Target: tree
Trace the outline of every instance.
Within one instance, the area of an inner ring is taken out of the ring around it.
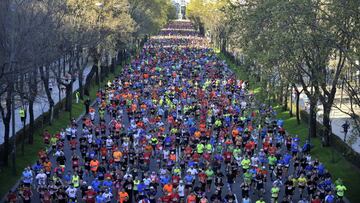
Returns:
[[[225,53],[227,46],[228,35],[233,27],[231,25],[232,22],[229,16],[230,11],[228,10],[230,3],[226,0],[209,1],[201,0],[191,0],[187,6],[186,11],[188,17],[193,23],[201,35],[205,35],[207,31],[210,37],[217,47],[219,47]]]
[[[350,22],[354,18],[345,11],[352,4],[341,1],[329,1],[325,3],[322,1],[302,0],[288,1],[269,1],[257,0],[244,4],[232,5],[234,22],[238,22],[237,26],[238,30],[233,34],[235,41],[239,43],[247,56],[261,64],[275,58],[280,58],[288,61],[290,72],[298,74],[291,83],[300,84],[304,92],[308,97],[310,101],[310,135],[316,136],[316,110],[317,102],[320,101],[323,105],[324,112],[323,117],[323,125],[325,126],[324,139],[324,145],[329,145],[331,129],[330,120],[330,113],[336,91],[336,85],[339,79],[340,74],[344,68],[346,51],[353,38],[345,34],[345,30],[347,32],[353,29]],[[337,65],[334,68],[333,75],[328,69],[329,65],[334,59]],[[332,83],[327,85],[326,81],[330,76],[332,79]],[[277,57],[266,57],[269,55]],[[344,20],[342,24],[340,18]]]
[[[42,2],[20,0],[14,1],[4,0],[0,6],[0,37],[0,44],[2,51],[0,54],[0,58],[2,78],[0,78],[1,82],[2,82],[0,100],[5,102],[5,108],[1,102],[0,107],[0,111],[2,115],[3,121],[5,127],[4,132],[4,146],[5,150],[3,158],[5,165],[8,163],[8,157],[10,148],[9,143],[10,132],[11,106],[15,106],[15,96],[16,92],[15,85],[19,79],[19,75],[26,75],[32,72],[34,66],[33,43],[39,33],[38,30],[47,17],[42,6],[46,5]]]
[[[131,46],[134,38],[144,37],[157,31],[172,17],[174,10],[170,0],[108,0],[104,1],[90,0],[3,0],[0,5],[0,111],[4,125],[4,145],[5,151],[2,157],[3,163],[8,164],[8,156],[11,149],[10,144],[10,119],[15,116],[11,108],[26,103],[29,105],[30,126],[29,143],[33,143],[33,134],[35,117],[34,112],[34,103],[41,98],[46,98],[50,109],[50,124],[53,118],[53,111],[55,103],[50,90],[49,81],[55,79],[59,89],[66,88],[66,110],[71,112],[73,85],[74,81],[78,78],[81,96],[82,97],[84,93],[83,81],[90,81],[96,71],[98,80],[100,81],[101,70],[100,66],[107,66],[115,61],[114,57],[120,49],[122,53],[127,48]],[[87,78],[83,78],[83,73],[86,66],[91,59],[95,64]],[[61,100],[61,92],[58,99]]]
[[[171,19],[175,18],[174,13],[174,6],[171,1],[167,0],[131,0],[129,7],[129,13],[136,23],[136,30],[134,34],[135,41],[139,42],[139,38],[143,38],[146,35],[150,35],[156,33]]]

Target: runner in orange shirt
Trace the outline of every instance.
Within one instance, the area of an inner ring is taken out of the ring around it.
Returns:
[[[173,189],[173,185],[170,183],[168,183],[164,185],[163,188],[164,193],[172,193]]]
[[[123,155],[121,151],[117,150],[119,149],[117,147],[113,153],[113,156],[115,164],[118,166],[119,166],[122,155]]]
[[[193,192],[191,193],[187,196],[186,203],[196,203],[196,197],[194,193]]]
[[[175,155],[174,151],[172,151],[169,157],[170,159],[171,160],[175,162],[176,162],[176,153]]]
[[[129,196],[127,192],[122,188],[121,191],[118,192],[119,199],[119,203],[127,203],[129,199]]]
[[[49,178],[51,171],[52,167],[52,163],[50,162],[48,158],[46,158],[46,159],[43,163],[43,164],[45,171],[45,172]]]
[[[94,158],[90,161],[90,168],[93,173],[96,174],[97,170],[99,166],[99,161]]]

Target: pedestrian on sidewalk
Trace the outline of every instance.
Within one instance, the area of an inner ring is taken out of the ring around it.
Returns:
[[[348,130],[350,126],[349,122],[346,120],[344,124],[342,126],[344,134],[344,142],[346,142],[346,138],[347,136]]]
[[[80,93],[78,90],[75,94],[76,98],[76,104],[78,104],[80,99]]]

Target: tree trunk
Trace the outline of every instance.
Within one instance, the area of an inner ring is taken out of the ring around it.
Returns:
[[[62,67],[63,69],[63,73],[64,77],[67,71],[66,70],[66,64],[68,60],[67,59],[67,55],[65,55],[63,59]]]
[[[61,91],[62,93],[61,87],[61,83],[59,82],[59,78],[57,78],[56,83],[57,81],[58,94],[58,98],[60,106],[59,110],[60,109],[62,109],[62,102]],[[57,66],[59,76],[61,77],[61,59],[59,59]],[[57,112],[58,114],[58,111]]]
[[[288,110],[288,96],[289,88],[287,84],[286,87],[285,93],[284,95],[283,90],[281,96],[283,99],[283,109],[284,111]]]
[[[9,137],[10,133],[10,121],[5,121],[5,119],[3,120],[4,126],[4,144],[3,142],[4,150],[3,157],[2,157],[4,165],[7,166],[8,166],[8,161],[10,149],[10,144],[9,140],[10,141]]]
[[[285,101],[284,96],[284,86],[285,86],[283,81],[280,76],[280,87],[278,88],[279,90],[279,92],[276,92],[279,94],[276,94],[277,100],[282,106],[282,108],[285,112],[287,108],[286,107],[286,103],[284,104]]]
[[[123,48],[121,55],[122,55],[121,59],[121,63],[123,66],[126,62],[128,58],[128,54],[126,50],[124,49]]]
[[[71,84],[67,84],[66,87],[66,98],[65,111],[71,112],[72,108],[72,82],[69,83]]]
[[[316,137],[317,129],[316,111],[317,105],[317,100],[313,98],[310,97],[310,105],[309,122],[309,133],[311,137]]]
[[[89,73],[86,77],[85,82],[84,93],[85,95],[90,96],[90,89],[91,81],[93,78],[95,74],[96,76],[97,72],[97,66],[98,65],[94,64],[91,69]]]
[[[120,65],[121,63],[121,54],[122,50],[118,50],[120,51],[117,51],[116,64],[116,65]]]
[[[47,96],[47,99],[49,103],[49,110],[50,114],[49,125],[51,125],[53,120],[53,112],[54,104],[55,104],[53,99],[52,98],[51,92],[49,88],[49,71],[46,70],[46,74],[43,69],[45,67],[41,67],[39,68],[40,72],[41,78],[43,82],[45,91]]]
[[[115,73],[115,60],[116,62],[115,58],[112,58],[111,61],[110,69],[111,73]]]
[[[82,63],[80,63],[80,58],[79,53],[77,53],[76,60],[76,64],[78,71],[78,83],[79,87],[80,99],[83,100],[84,98],[84,94],[83,81],[84,67],[82,67]]]
[[[300,118],[300,108],[299,104],[300,100],[300,92],[296,91],[296,115],[297,123],[299,126],[301,121]]]
[[[80,74],[79,72],[78,80],[79,86],[80,99],[83,100],[84,98],[84,90],[83,81],[83,77],[79,75],[83,75],[83,71],[82,70]]]
[[[99,72],[98,68],[99,70],[98,64],[98,60],[96,59],[94,59],[94,64],[93,68],[95,69],[95,76],[97,85],[100,85],[101,80],[100,82],[100,76]]]
[[[34,125],[35,121],[34,114],[33,106],[36,98],[37,92],[37,81],[38,73],[35,69],[32,74],[30,93],[31,92],[29,99],[29,105],[30,123],[31,129],[29,135],[29,144],[33,144],[33,135],[35,126]],[[52,101],[52,108],[53,110],[54,102],[54,101]]]
[[[205,36],[205,29],[203,24],[201,22],[199,25],[199,32],[200,36]]]
[[[292,96],[293,92],[293,88],[291,85],[290,90],[290,108],[289,113],[291,118],[293,115],[293,97]]]
[[[34,111],[34,107],[33,109],[34,104],[33,100],[29,100],[29,141],[28,139],[29,144],[33,144],[33,135],[35,127],[35,122]]]
[[[23,130],[20,132],[22,132],[21,134],[23,135],[19,135],[21,138],[21,155],[24,156],[25,146],[25,141],[26,137],[25,130],[25,126],[24,122],[21,122],[23,126]]]
[[[1,104],[0,103],[1,112],[3,117],[4,131],[4,144],[3,142],[4,150],[3,157],[2,157],[4,165],[7,166],[8,166],[8,160],[10,152],[10,128],[11,110],[11,93],[8,93],[12,91],[11,88],[12,85],[9,85],[7,92],[6,103],[6,115],[3,108]]]
[[[15,90],[18,89],[21,99],[21,103],[24,108],[24,103],[25,93],[24,89],[25,77],[26,74],[21,74],[19,78],[20,80],[18,84],[18,88],[15,88]],[[21,121],[22,127],[21,134],[18,136],[20,136],[21,146],[21,155],[23,156],[25,152],[25,144],[26,134],[25,121]]]
[[[324,110],[323,119],[323,124],[324,128],[322,142],[323,140],[323,146],[330,146],[330,139],[332,131],[331,129],[330,114],[331,110],[331,106],[325,105],[323,105]]]
[[[227,43],[226,39],[222,38],[224,39],[220,39],[221,43],[221,51],[222,53],[226,53],[226,49]]]

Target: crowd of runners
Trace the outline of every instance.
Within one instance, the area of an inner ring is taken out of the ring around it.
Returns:
[[[188,203],[227,202],[259,203],[276,202],[326,203],[341,202],[346,189],[341,180],[334,180],[323,164],[309,155],[310,147],[309,143],[302,144],[298,136],[287,134],[282,121],[276,119],[276,113],[270,106],[257,102],[249,90],[251,84],[237,79],[226,63],[218,58],[212,49],[206,48],[207,40],[194,35],[190,21],[173,21],[168,24],[165,36],[157,36],[148,41],[138,56],[127,66],[123,68],[122,73],[98,92],[95,106],[87,109],[87,113],[79,123],[74,120],[65,128],[52,136],[48,131],[43,134],[44,141],[51,150],[49,154],[45,149],[39,152],[39,159],[35,165],[25,169],[18,189],[8,193],[7,198],[8,202],[78,202],[101,203],[105,202],[168,203],[184,202]]]

